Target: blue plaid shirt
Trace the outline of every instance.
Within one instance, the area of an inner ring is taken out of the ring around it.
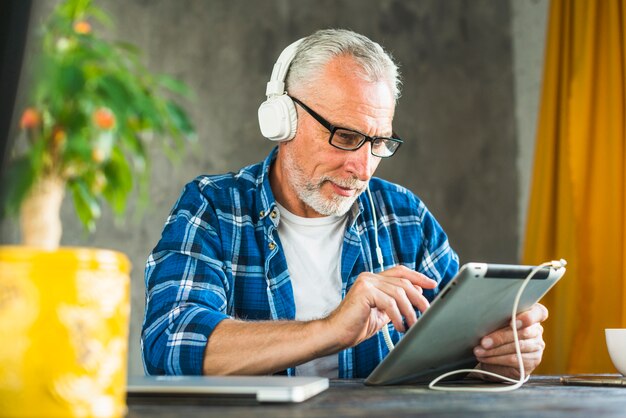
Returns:
[[[186,185],[165,224],[161,239],[148,258],[145,272],[146,294],[146,308],[142,333],[142,347],[144,366],[147,374],[201,374],[205,349],[209,336],[221,320],[228,318],[255,320],[294,319],[296,314],[292,286],[277,230],[280,216],[269,182],[269,169],[278,152],[275,148],[264,162],[243,168],[237,173],[199,177]],[[437,289],[423,291],[430,301],[458,271],[458,257],[449,245],[446,234],[421,201],[407,189],[373,177],[369,183],[378,216],[378,233],[385,264],[380,267],[376,261],[372,214],[367,194],[363,193],[350,211],[341,254],[342,298],[346,295],[359,274],[366,271],[378,272],[400,264],[419,271],[440,283]],[[339,378],[365,378],[388,353],[382,334],[378,334],[361,343],[339,353]],[[396,343],[401,335],[390,326],[392,338]],[[286,374],[293,375],[294,369],[288,369]]]

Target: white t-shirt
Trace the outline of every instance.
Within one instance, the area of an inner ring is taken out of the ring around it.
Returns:
[[[341,254],[347,219],[347,215],[315,218],[304,218],[291,213],[281,205],[277,204],[280,211],[280,221],[278,227],[278,233],[286,258],[293,289],[296,312],[296,320],[311,320],[325,317],[340,304],[342,291],[341,266]],[[338,377],[338,355],[334,354],[301,365],[296,367],[296,375],[312,375],[330,377]]]

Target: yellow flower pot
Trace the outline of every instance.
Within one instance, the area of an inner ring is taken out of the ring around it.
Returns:
[[[17,246],[13,247],[0,247],[0,415],[5,417],[122,417],[126,412],[125,397],[130,303],[129,305],[130,264],[126,256],[113,251],[81,248],[63,248],[52,251]]]

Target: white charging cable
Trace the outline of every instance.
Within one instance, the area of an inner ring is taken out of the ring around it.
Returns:
[[[374,228],[375,243],[376,247],[375,250],[378,263],[381,269],[384,269],[383,262],[383,258],[382,251],[379,245],[378,234],[378,230],[377,217],[375,208],[372,196],[368,185],[367,192],[371,208]],[[383,338],[390,352],[394,347],[393,341],[391,339],[389,331],[389,323],[382,327]]]
[[[383,269],[383,258],[382,251],[379,245],[378,234],[378,229],[377,218],[372,196],[369,187],[366,188],[367,192],[370,203],[371,208],[374,227],[375,245],[376,245],[375,249],[377,260],[381,269]]]
[[[531,279],[544,267],[551,267],[555,269],[559,269],[565,267],[567,263],[563,258],[557,261],[546,262],[534,267],[524,280],[516,295],[512,309],[511,318],[511,327],[513,331],[514,341],[520,376],[521,377],[517,380],[488,371],[476,369],[461,369],[445,373],[431,381],[429,385],[430,389],[442,391],[475,392],[503,392],[515,390],[522,386],[531,377],[526,375],[522,357],[520,344],[516,324],[516,319],[518,312],[519,302],[523,293]],[[480,387],[436,386],[437,383],[450,376],[462,373],[477,373],[497,378],[512,384],[512,385],[493,387]],[[378,239],[378,228],[376,212],[372,196],[369,187],[366,188],[371,208],[374,227],[376,257],[381,269],[383,269],[383,258]],[[394,344],[390,337],[389,328],[389,323],[382,327],[383,338],[386,345],[390,352],[395,348]]]
[[[462,369],[449,372],[441,375],[430,382],[429,388],[435,390],[444,391],[467,392],[503,392],[516,390],[524,384],[530,377],[530,375],[526,376],[516,324],[519,302],[526,287],[532,278],[544,267],[551,267],[555,269],[563,268],[568,263],[563,259],[560,260],[543,263],[533,268],[520,287],[516,295],[512,310],[511,319],[511,327],[513,331],[514,341],[520,376],[517,380],[488,371],[476,369]],[[474,386],[470,387],[454,386],[436,386],[437,383],[450,376],[463,373],[476,373],[491,376],[513,384],[511,385],[492,387],[480,387]]]

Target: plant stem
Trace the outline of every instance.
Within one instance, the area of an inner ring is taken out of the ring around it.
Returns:
[[[37,247],[53,250],[59,247],[62,231],[60,216],[60,211],[65,189],[65,181],[58,177],[54,176],[47,176],[41,178],[32,188],[27,197],[22,204],[20,212],[20,225],[22,233],[22,242],[24,245]]]

